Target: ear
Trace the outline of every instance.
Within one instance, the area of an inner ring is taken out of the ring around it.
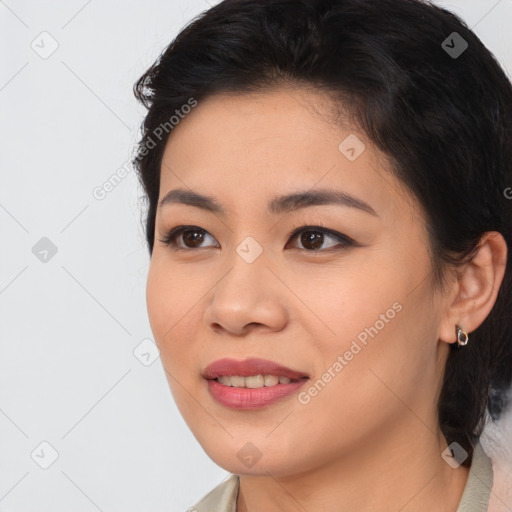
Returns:
[[[452,343],[457,341],[456,330],[456,324],[468,333],[478,328],[489,314],[495,304],[499,289],[505,273],[507,258],[507,244],[500,232],[492,231],[483,234],[473,258],[458,271],[457,278],[451,287],[450,300],[440,325],[439,338],[445,342]]]

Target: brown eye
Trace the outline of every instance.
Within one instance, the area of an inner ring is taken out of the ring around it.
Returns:
[[[309,231],[303,231],[300,237],[301,244],[307,249],[312,249],[316,250],[321,248],[324,240],[324,234],[319,232]]]
[[[172,246],[175,250],[198,249],[202,248],[201,244],[204,242],[207,237],[213,238],[207,231],[196,226],[179,226],[174,228],[164,237],[159,240],[166,245]],[[181,235],[182,244],[178,244]]]
[[[297,238],[302,246],[301,248],[310,252],[320,252],[321,249],[343,248],[355,245],[355,242],[348,237],[340,233],[324,228],[313,226],[303,226],[292,233],[290,240]],[[330,239],[338,243],[332,243],[327,246],[322,247],[325,242]]]
[[[187,230],[182,232],[182,239],[187,247],[196,247],[200,245],[203,241],[205,232],[202,230]]]

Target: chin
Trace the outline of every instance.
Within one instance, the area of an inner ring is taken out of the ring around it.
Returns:
[[[232,438],[228,444],[220,444],[217,439],[212,441],[212,445],[208,446],[202,445],[203,449],[212,460],[219,466],[229,472],[234,474],[248,476],[268,476],[269,473],[275,477],[287,476],[291,474],[299,467],[303,469],[303,462],[298,460],[292,459],[289,455],[277,453],[275,446],[267,440],[267,447],[260,446],[264,443],[253,443],[249,441],[237,441]],[[279,439],[277,438],[273,441],[279,444]]]

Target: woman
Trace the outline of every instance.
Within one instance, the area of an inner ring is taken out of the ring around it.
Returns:
[[[478,441],[488,410],[494,420],[502,411],[512,369],[511,269],[512,203],[512,86],[492,55],[460,19],[445,10],[417,0],[224,0],[187,25],[134,87],[137,98],[148,108],[135,162],[148,199],[147,238],[151,259],[146,292],[149,318],[173,396],[187,424],[207,454],[232,475],[190,509],[200,511],[337,511],[342,510],[487,511],[493,479],[491,463]]]

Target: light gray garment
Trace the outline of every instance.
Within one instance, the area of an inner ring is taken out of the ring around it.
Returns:
[[[493,473],[492,464],[490,459],[485,452],[479,441],[474,448],[473,458],[468,477],[459,505],[456,512],[483,512],[488,510],[490,495],[493,484]]]
[[[468,477],[459,505],[456,512],[484,512],[488,510],[491,489],[493,484],[493,476],[492,463],[478,441],[474,448],[473,458]],[[189,508],[189,512],[236,512],[236,502],[239,486],[239,477],[232,473],[230,476],[206,495],[195,505]]]

